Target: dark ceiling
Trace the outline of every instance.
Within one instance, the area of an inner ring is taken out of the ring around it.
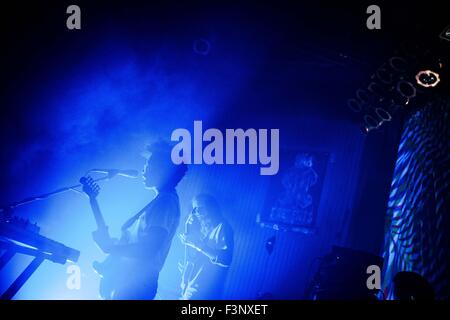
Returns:
[[[258,70],[244,90],[268,94],[260,98],[265,101],[271,97],[283,97],[284,112],[288,116],[299,111],[293,102],[299,95],[305,103],[303,113],[331,117],[347,117],[345,102],[394,51],[404,39],[436,38],[443,27],[450,23],[445,11],[437,2],[416,4],[406,1],[377,2],[382,11],[382,30],[369,31],[365,26],[366,8],[372,1],[320,1],[311,3],[278,1],[182,1],[75,1],[83,10],[83,28],[79,34],[69,36],[65,27],[65,8],[74,1],[16,1],[11,7],[1,12],[2,54],[2,88],[7,90],[3,96],[14,95],[18,89],[16,83],[33,82],[33,76],[45,72],[49,63],[55,66],[64,65],[70,69],[70,62],[77,63],[90,46],[100,41],[125,34],[130,44],[146,48],[171,41],[188,43],[198,37],[212,37],[215,41],[216,58],[225,60],[236,53],[244,57]],[[254,102],[238,108],[251,112],[261,107]],[[251,44],[252,50],[246,50],[242,43]]]

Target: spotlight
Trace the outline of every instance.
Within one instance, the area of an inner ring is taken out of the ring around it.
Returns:
[[[450,41],[450,25],[446,27],[440,35],[440,38],[445,40]]]
[[[430,70],[423,70],[419,72],[418,72],[415,78],[416,78],[417,84],[418,84],[424,87],[435,87],[440,81],[440,79],[439,74]]]

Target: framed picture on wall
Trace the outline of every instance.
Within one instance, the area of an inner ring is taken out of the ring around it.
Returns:
[[[262,212],[257,216],[257,221],[261,226],[281,230],[309,233],[314,232],[324,179],[326,174],[328,162],[331,154],[323,152],[288,149],[282,149],[280,152],[280,168],[278,174],[272,177]]]

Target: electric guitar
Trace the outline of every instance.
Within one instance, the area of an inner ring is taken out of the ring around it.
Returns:
[[[114,292],[120,285],[120,281],[125,273],[125,269],[121,257],[110,254],[103,262],[93,261],[93,269],[100,275],[100,280],[99,293],[102,298],[107,300],[111,299]],[[109,238],[108,226],[106,224],[98,204],[97,199],[100,189],[100,187],[89,177],[81,177],[80,182],[83,186],[83,191],[89,196],[90,204],[96,222],[97,228],[92,234],[94,239]]]

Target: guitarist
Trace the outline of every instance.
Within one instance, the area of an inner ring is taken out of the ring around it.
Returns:
[[[170,159],[171,149],[169,144],[160,141],[148,147],[149,157],[143,171],[144,184],[146,188],[154,190],[158,195],[139,212],[126,221],[122,228],[122,236],[120,240],[111,238],[101,215],[96,199],[99,188],[90,177],[83,178],[84,191],[88,194],[97,224],[98,229],[93,234],[94,240],[103,252],[109,254],[107,261],[93,266],[102,277],[100,284],[100,296],[105,299],[130,300],[145,300],[154,298],[157,291],[159,273],[164,264],[180,219],[179,199],[175,188],[185,174],[187,169],[186,164],[174,165]]]
[[[178,235],[185,247],[185,262],[179,266],[182,273],[181,286],[181,300],[217,300],[222,298],[222,293],[229,268],[232,260],[234,245],[233,232],[229,224],[223,217],[218,203],[213,196],[206,194],[199,194],[192,200],[193,211],[186,221],[184,233]]]

